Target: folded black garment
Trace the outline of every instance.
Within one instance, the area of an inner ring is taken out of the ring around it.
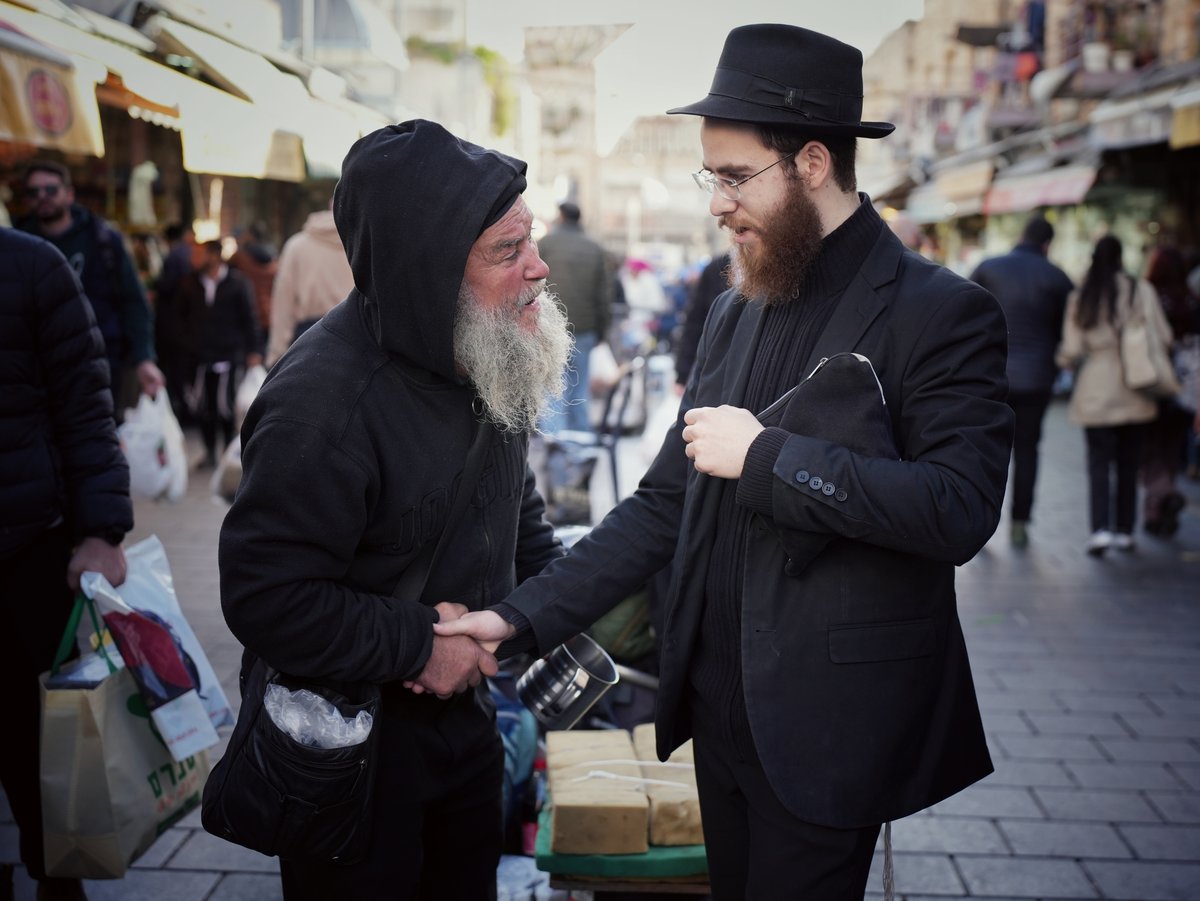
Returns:
[[[831,442],[860,455],[894,459],[899,458],[881,385],[869,359],[859,354],[846,352],[823,359],[810,375],[757,416],[765,426],[776,426],[788,432]],[[798,575],[837,535],[773,526],[788,558],[787,575]]]

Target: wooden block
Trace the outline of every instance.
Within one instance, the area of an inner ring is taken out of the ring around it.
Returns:
[[[643,760],[642,771],[644,778],[656,781],[645,784],[650,806],[650,844],[655,845],[680,845],[703,844],[703,837],[691,740],[676,749],[665,764],[658,762],[653,723],[636,726],[632,737],[638,757]],[[670,785],[658,784],[663,782],[676,783]]]
[[[649,804],[641,782],[641,772],[629,733],[622,730],[553,731],[547,734],[547,767],[552,805],[551,826],[551,851],[563,854],[610,854],[643,853],[648,849]]]

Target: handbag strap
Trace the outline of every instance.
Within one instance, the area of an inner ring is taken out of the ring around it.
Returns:
[[[92,622],[93,629],[99,640],[97,645],[98,651],[107,664],[110,674],[116,672],[117,668],[110,659],[105,649],[103,640],[104,628],[101,624],[95,610],[95,602],[80,591],[76,597],[52,664],[51,675],[57,674],[69,655],[75,642],[75,636],[84,606],[88,609]]]
[[[491,428],[482,422],[477,422],[474,440],[469,450],[457,492],[436,545],[427,542],[418,556],[402,573],[391,594],[395,597],[420,600],[430,573],[444,551],[448,538],[455,528],[475,490],[481,470]]]

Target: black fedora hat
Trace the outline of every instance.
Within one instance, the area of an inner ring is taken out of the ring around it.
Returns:
[[[708,96],[695,103],[666,111],[670,114],[686,114],[756,123],[796,127],[816,135],[882,138],[893,132],[895,126],[888,122],[860,122],[863,96],[862,77],[863,56],[858,49],[817,32],[795,26],[779,24],[756,24],[737,27],[727,35]]]

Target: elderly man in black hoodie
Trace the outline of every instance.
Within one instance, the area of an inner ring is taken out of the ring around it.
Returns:
[[[543,290],[548,271],[531,237],[532,215],[521,196],[526,184],[524,162],[460,140],[432,122],[416,120],[374,131],[350,149],[335,196],[335,220],[353,270],[355,287],[341,304],[300,337],[274,367],[242,426],[244,478],[223,526],[220,543],[222,602],[227,622],[249,652],[282,671],[318,681],[375,681],[384,691],[370,847],[364,861],[346,867],[305,860],[281,861],[286,899],[492,898],[502,842],[501,789],[503,753],[482,675],[496,673],[495,657],[471,638],[434,636],[433,622],[494,603],[561,554],[526,459],[529,437],[548,398],[558,395],[570,343],[564,312]],[[477,428],[486,429],[487,455],[470,504],[445,541],[421,598],[392,596],[396,585],[427,544],[439,541]]]

